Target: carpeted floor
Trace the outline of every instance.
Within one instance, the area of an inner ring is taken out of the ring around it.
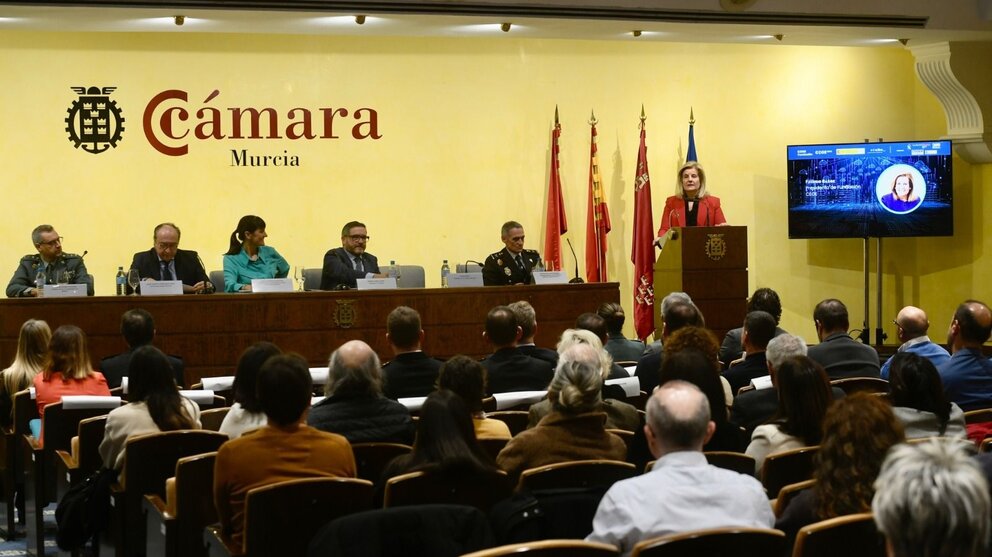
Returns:
[[[15,557],[27,555],[26,548],[26,540],[25,536],[26,532],[23,526],[19,526],[17,530],[17,538],[12,540],[3,540],[0,544],[0,557]],[[57,553],[57,548],[55,542],[55,529],[56,527],[54,514],[55,506],[54,504],[45,510],[44,516],[45,524],[45,556],[55,556]]]

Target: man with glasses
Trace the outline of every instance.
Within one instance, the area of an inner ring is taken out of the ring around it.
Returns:
[[[199,293],[212,291],[213,287],[196,251],[182,250],[178,248],[181,232],[175,224],[166,222],[157,225],[153,232],[153,247],[147,251],[135,253],[130,268],[137,269],[142,280],[182,280],[184,293]]]
[[[501,239],[506,247],[499,251],[489,255],[486,259],[482,271],[484,285],[488,286],[529,284],[533,281],[531,271],[539,266],[541,262],[540,254],[535,250],[524,249],[525,234],[521,224],[514,221],[507,221],[501,228]]]
[[[376,257],[365,250],[369,238],[365,224],[357,221],[352,221],[343,226],[341,238],[342,247],[329,250],[324,257],[320,290],[330,290],[357,287],[357,279],[376,278],[386,278],[380,271]]]
[[[893,323],[896,327],[896,335],[901,344],[896,352],[910,352],[929,359],[935,366],[939,366],[950,359],[950,354],[941,346],[931,341],[927,334],[929,324],[926,313],[922,309],[912,306],[906,306],[900,310]],[[892,359],[890,358],[881,367],[881,378],[888,380]]]
[[[93,278],[87,272],[82,256],[62,252],[62,238],[51,225],[43,224],[35,228],[32,233],[32,241],[38,253],[25,256],[20,260],[18,267],[8,284],[6,292],[7,297],[37,297],[42,295],[41,286],[45,284],[69,283],[74,284],[86,284],[88,296],[94,295]]]

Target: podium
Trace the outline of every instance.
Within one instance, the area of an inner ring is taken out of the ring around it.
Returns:
[[[654,268],[654,290],[656,297],[654,322],[656,338],[661,338],[663,319],[661,315],[661,299],[673,291],[685,291],[704,315],[707,327],[713,331],[721,342],[726,331],[743,326],[748,294],[748,279],[747,228],[743,226],[720,226],[716,227],[690,227],[670,229],[666,235],[666,241],[657,258]]]

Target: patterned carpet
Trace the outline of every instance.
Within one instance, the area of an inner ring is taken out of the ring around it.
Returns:
[[[27,555],[26,548],[25,530],[23,526],[19,526],[17,530],[17,538],[13,540],[3,540],[0,544],[0,557],[17,557]],[[46,556],[53,556],[57,555],[57,548],[55,542],[55,527],[56,529],[54,514],[55,506],[54,504],[45,510],[44,515],[46,536],[45,537],[45,552]]]

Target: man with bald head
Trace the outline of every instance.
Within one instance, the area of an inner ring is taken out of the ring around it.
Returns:
[[[992,406],[992,362],[982,354],[982,346],[990,337],[992,330],[992,313],[987,305],[977,300],[968,300],[959,305],[950,324],[947,343],[951,350],[951,358],[938,367],[947,397],[965,411]]]
[[[894,321],[897,337],[901,344],[896,352],[910,352],[929,359],[935,366],[939,366],[950,359],[950,354],[941,346],[931,341],[927,334],[929,323],[926,313],[922,309],[912,306],[906,306],[900,310]],[[892,359],[890,358],[881,366],[881,378],[888,380]]]
[[[648,401],[645,432],[651,452],[657,459],[649,473],[615,483],[603,497],[593,521],[593,531],[586,540],[616,545],[626,557],[638,542],[659,536],[693,530],[724,527],[744,527],[771,528],[775,521],[763,487],[755,478],[709,465],[701,449],[715,431],[706,396],[692,383],[676,380],[663,384]]]

